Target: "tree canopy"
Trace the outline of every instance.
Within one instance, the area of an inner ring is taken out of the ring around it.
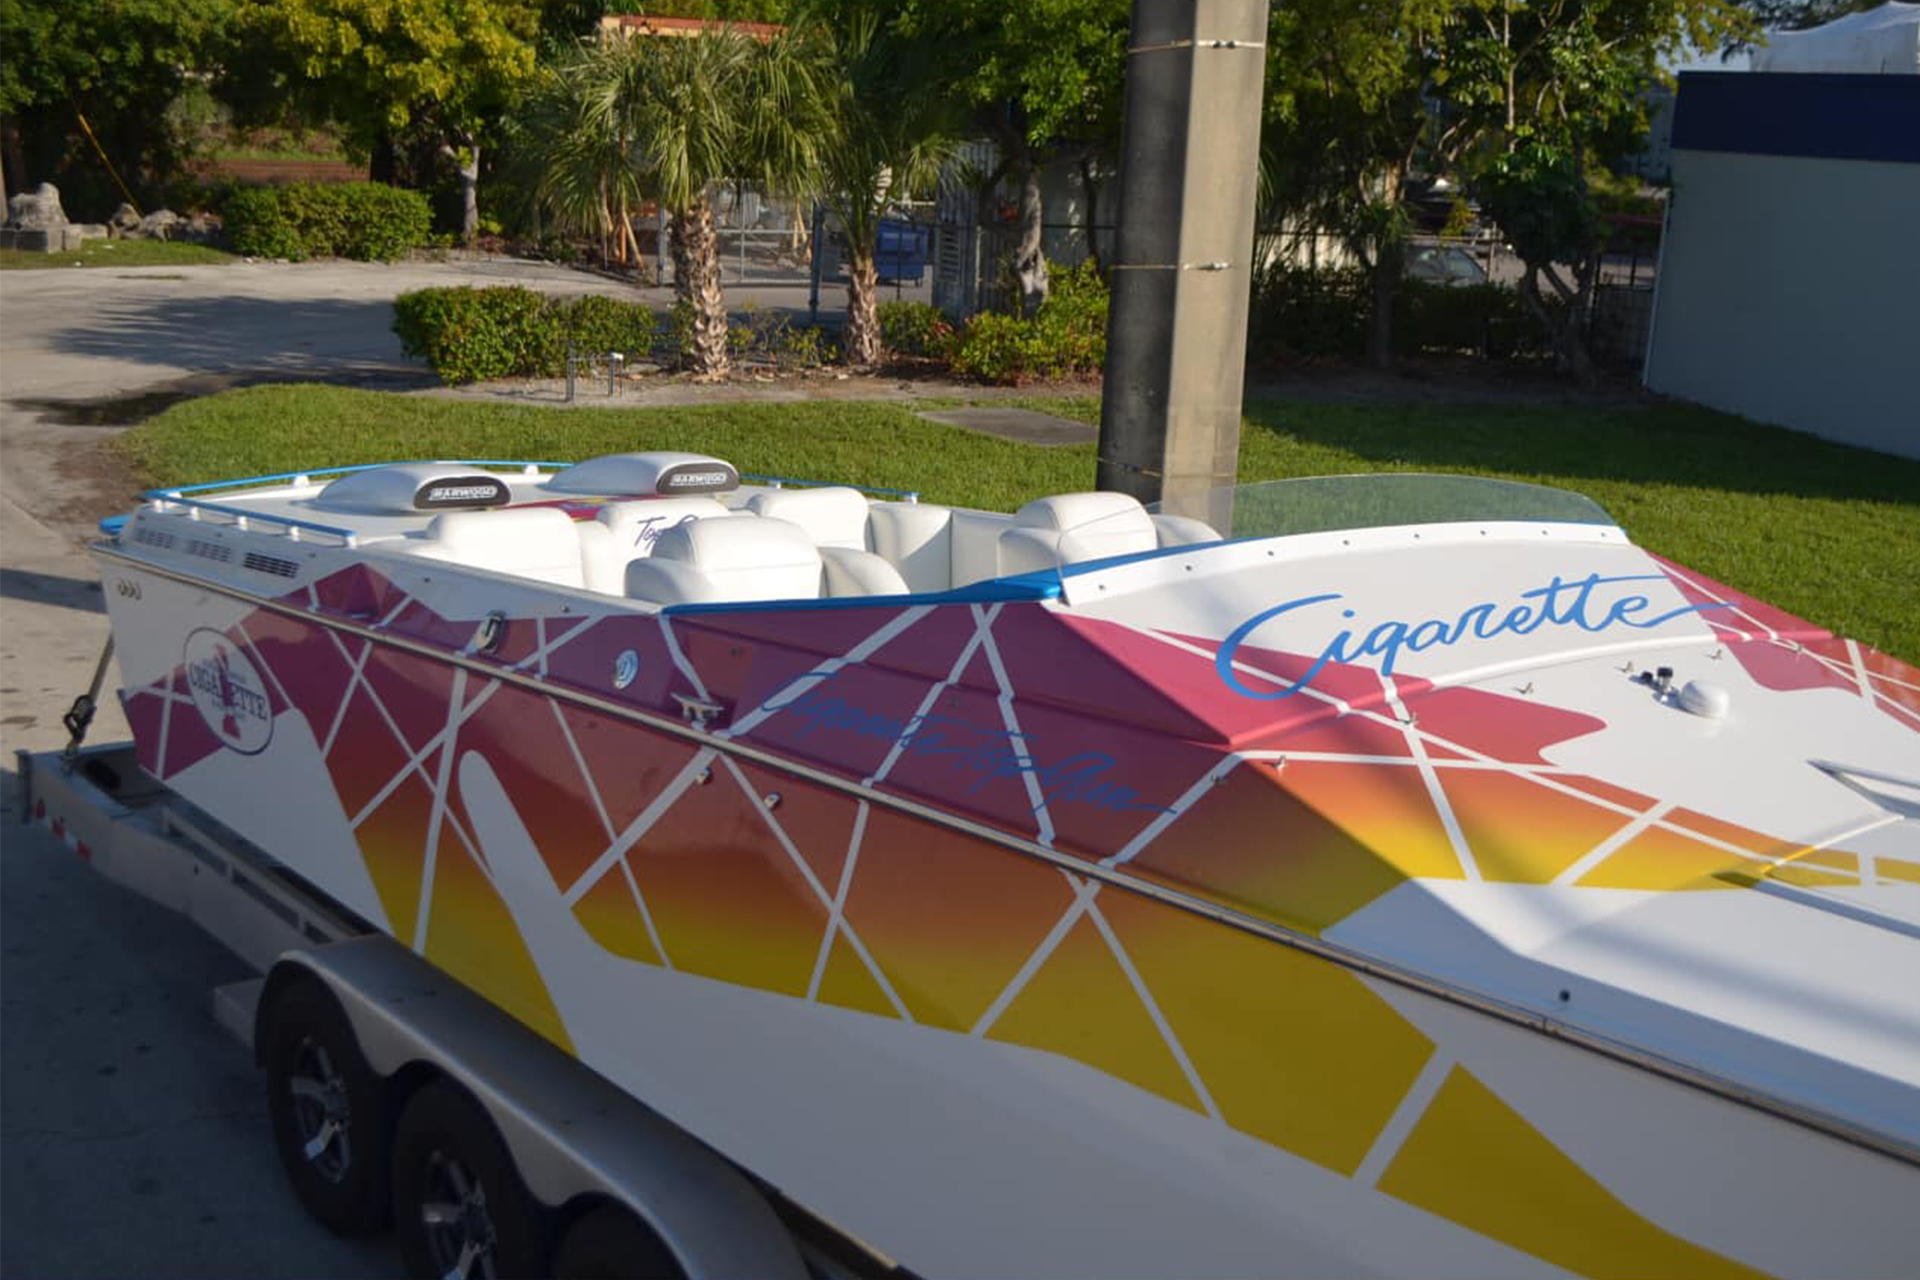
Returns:
[[[235,0],[0,0],[0,114],[7,122],[7,178],[14,184],[52,177],[71,151],[90,150],[78,123],[83,113],[117,170],[137,189],[168,170],[176,147],[164,124],[168,107],[200,70],[222,66],[236,10]]]

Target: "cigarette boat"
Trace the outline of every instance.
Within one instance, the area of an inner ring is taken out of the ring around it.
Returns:
[[[1591,501],[1557,490],[1454,476],[1340,477],[1245,486],[1158,511],[1111,492],[1052,495],[1005,514],[939,506],[906,494],[748,477],[714,457],[645,452],[560,463],[395,463],[155,492],[96,546],[142,766],[357,914],[814,1213],[927,1276],[1895,1276],[1920,1257],[1920,671],[1640,549]]]

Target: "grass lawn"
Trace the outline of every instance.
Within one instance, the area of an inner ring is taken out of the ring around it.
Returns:
[[[1911,662],[1920,663],[1920,465],[1687,406],[1621,407],[1329,404],[1261,398],[1247,404],[1239,470],[1243,480],[1395,470],[1462,472],[1555,485],[1594,497],[1642,546]],[[748,471],[918,489],[932,502],[1008,510],[1035,496],[1091,486],[1093,448],[1026,446],[926,422],[904,405],[870,401],[716,405],[694,408],[578,410],[482,404],[318,386],[267,386],[182,403],[116,440],[116,447],[156,485],[387,459],[465,456],[570,460],[608,452],[664,447],[710,452]],[[1079,398],[1028,401],[1033,408],[1088,421],[1098,420],[1098,400]]]
[[[78,251],[43,253],[16,250],[0,250],[0,269],[44,269],[82,267],[131,267],[203,265],[235,262],[235,255],[200,244],[154,240],[86,240]]]

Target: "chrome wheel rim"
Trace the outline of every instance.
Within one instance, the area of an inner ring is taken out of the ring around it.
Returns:
[[[428,1160],[419,1212],[434,1272],[445,1280],[496,1280],[496,1233],[487,1207],[484,1187],[460,1160],[436,1149]]]
[[[336,1068],[326,1048],[310,1039],[303,1040],[287,1082],[297,1138],[303,1157],[314,1171],[330,1183],[338,1184],[347,1176],[353,1161],[349,1126],[351,1113],[345,1078]]]

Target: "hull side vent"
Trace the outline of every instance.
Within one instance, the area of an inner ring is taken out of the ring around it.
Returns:
[[[291,578],[297,575],[299,566],[295,561],[251,551],[244,554],[243,565],[246,569],[287,578]]]
[[[171,548],[175,544],[176,538],[172,533],[154,530],[144,526],[136,526],[133,536],[135,542],[163,549]]]
[[[210,542],[198,539],[189,539],[186,548],[188,554],[224,563],[232,559],[232,549],[225,544]]]

